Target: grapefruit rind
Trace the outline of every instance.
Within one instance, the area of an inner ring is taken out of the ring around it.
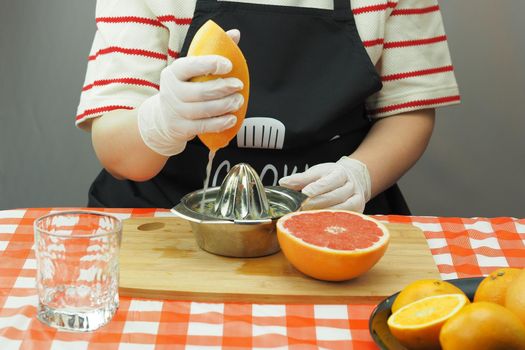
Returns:
[[[208,20],[196,33],[190,44],[188,51],[188,56],[215,55],[220,55],[229,59],[232,63],[233,67],[231,72],[223,75],[209,75],[192,78],[191,81],[195,82],[199,82],[222,78],[234,77],[240,79],[244,85],[243,89],[239,92],[244,96],[244,103],[239,109],[233,113],[237,118],[236,124],[232,127],[218,133],[206,133],[198,135],[200,140],[212,151],[216,151],[221,148],[226,147],[229,143],[236,135],[244,121],[248,106],[250,83],[248,66],[245,58],[242,52],[238,46],[226,33],[221,27],[212,20]]]
[[[373,267],[383,256],[387,249],[390,237],[388,230],[384,225],[377,221],[362,214],[349,211],[339,210],[314,210],[310,211],[295,212],[288,214],[279,219],[276,226],[278,239],[283,253],[290,263],[299,271],[313,278],[325,281],[331,281],[335,282],[349,280],[357,277],[365,273]],[[340,212],[350,214],[372,222],[379,228],[383,235],[380,240],[369,247],[364,249],[346,250],[339,250],[317,246],[306,242],[296,237],[283,227],[283,223],[292,216],[317,212]]]

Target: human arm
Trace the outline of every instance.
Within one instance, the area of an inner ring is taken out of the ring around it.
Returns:
[[[231,62],[221,57],[208,56],[204,57],[180,58],[162,70],[158,93],[147,99],[136,109],[119,109],[85,121],[82,127],[91,131],[94,150],[102,165],[116,178],[144,181],[154,177],[164,166],[169,156],[182,152],[187,141],[197,134],[208,132],[218,132],[232,126],[236,121],[235,117],[227,113],[237,110],[243,102],[241,94],[236,93],[243,85],[238,79],[230,78],[194,83],[189,81],[192,77],[210,74],[225,74],[231,70]],[[226,33],[238,44],[240,38],[240,31],[231,30]]]
[[[336,162],[319,164],[302,173],[297,174],[281,179],[279,183],[283,186],[297,190],[301,190],[311,198],[304,204],[303,209],[331,208],[336,209],[348,209],[362,212],[367,201],[391,186],[414,165],[424,152],[431,137],[434,124],[434,109],[425,109],[395,115],[377,120],[359,147],[352,153]]]
[[[118,110],[107,113],[97,118],[91,119],[91,130],[92,144],[98,159],[104,168],[115,177],[119,179],[130,179],[136,181],[144,181],[156,175],[163,167],[169,157],[160,154],[154,151],[145,144],[139,132],[137,120],[137,109],[131,110]]]
[[[229,112],[235,110],[241,95],[236,93],[242,85],[240,81],[229,78],[199,83],[190,83],[192,77],[209,74],[225,74],[231,65],[218,57],[178,57],[188,27],[175,24],[168,32],[168,26],[164,25],[148,2],[143,0],[98,0],[96,9],[97,29],[89,57],[85,82],[79,103],[76,124],[81,129],[92,132],[92,144],[101,163],[110,173],[119,178],[141,181],[151,178],[161,170],[169,156],[179,153],[183,150],[187,140],[202,132],[218,132],[229,126],[234,118]],[[177,15],[185,18],[193,15],[193,9],[181,8]],[[227,33],[238,43],[240,35],[238,30],[232,30]]]
[[[286,178],[281,180],[282,185],[300,189],[311,197],[305,205],[317,205],[315,201],[322,201],[323,207],[332,207],[331,202],[340,208],[361,211],[368,200],[389,187],[416,162],[425,149],[431,134],[434,122],[434,108],[459,103],[460,98],[451,60],[439,6],[436,0],[393,0],[394,8],[386,10],[384,28],[367,26],[366,16],[357,16],[356,21],[360,34],[366,42],[378,42],[366,48],[381,78],[384,87],[366,100],[367,113],[375,122],[369,134],[357,150],[347,157],[313,167],[300,176],[302,183],[289,184],[291,179],[298,183],[298,178]],[[333,190],[330,202],[327,195],[320,196],[321,193],[329,192]],[[314,183],[322,178],[324,174],[331,174],[316,185]]]
[[[93,146],[99,159],[106,170],[118,178],[124,178],[136,181],[145,181],[156,175],[163,167],[169,157],[183,151],[187,141],[201,133],[222,131],[235,124],[237,118],[229,113],[238,109],[244,102],[241,94],[235,93],[242,88],[242,83],[236,78],[217,79],[205,82],[190,82],[191,77],[209,74],[225,74],[231,70],[231,62],[218,56],[202,56],[179,59],[162,71],[159,93],[147,99],[138,109],[111,112],[95,119],[91,127]]]
[[[384,191],[398,181],[417,161],[425,151],[432,134],[435,118],[435,109],[423,109],[404,113],[380,119],[375,122],[367,136],[358,148],[349,157],[360,161],[367,165],[371,180],[371,198]]]

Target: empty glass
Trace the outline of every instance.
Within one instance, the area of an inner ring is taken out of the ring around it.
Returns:
[[[36,258],[37,262],[37,287],[39,299],[38,308],[38,319],[46,324],[57,328],[75,331],[93,331],[108,323],[113,316],[118,306],[118,286],[119,276],[118,259],[122,228],[120,220],[112,216],[100,213],[83,211],[72,211],[46,215],[36,220],[34,224]]]

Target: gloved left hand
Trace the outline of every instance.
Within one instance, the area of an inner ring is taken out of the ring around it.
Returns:
[[[279,182],[280,185],[294,190],[300,190],[309,197],[303,206],[303,209],[332,209],[349,210],[363,213],[366,202],[371,198],[371,182],[369,173],[366,165],[355,159],[344,156],[335,163],[324,163],[313,166],[304,172],[281,178]]]

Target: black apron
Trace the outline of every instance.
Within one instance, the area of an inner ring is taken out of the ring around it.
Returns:
[[[185,56],[195,32],[210,18],[226,30],[235,28],[240,30],[242,35],[240,47],[246,58],[250,71],[250,96],[246,119],[237,136],[227,147],[217,152],[210,177],[210,186],[219,186],[231,167],[240,162],[248,163],[256,169],[265,185],[276,185],[279,178],[297,172],[301,172],[318,163],[335,162],[342,156],[351,154],[366,136],[372,124],[366,114],[365,99],[382,88],[380,79],[360,39],[348,0],[334,0],[334,10],[240,3],[212,0],[199,0],[180,55]],[[147,207],[170,208],[177,204],[182,196],[192,191],[202,188],[209,150],[196,138],[188,143],[184,152],[170,158],[162,171],[154,178],[145,182],[119,181],[103,170],[91,186],[88,205],[95,207]],[[366,203],[365,214],[410,214],[399,188],[395,185]]]

